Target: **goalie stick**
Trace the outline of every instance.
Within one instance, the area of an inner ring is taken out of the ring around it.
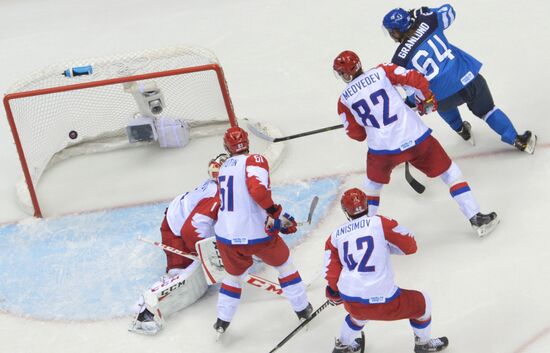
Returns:
[[[289,341],[292,337],[302,329],[310,322],[321,312],[327,307],[330,306],[330,302],[327,300],[317,309],[312,313],[310,317],[305,320],[299,325],[289,334],[272,349],[269,353],[272,353],[276,351]]]
[[[274,143],[293,139],[302,137],[333,130],[343,128],[343,124],[331,126],[319,129],[309,131],[293,135],[282,137],[274,138],[264,133],[251,124],[247,124],[247,129],[260,138]],[[424,192],[425,186],[416,180],[411,174],[409,168],[408,161],[405,167],[405,175],[406,179],[409,184],[416,192],[420,194]]]
[[[138,240],[151,244],[169,252],[194,260],[199,260],[203,266],[208,283],[211,284],[219,283],[222,278],[217,277],[214,271],[208,269],[205,261],[201,257],[187,253],[175,248],[165,245],[160,242],[138,237]],[[278,295],[283,295],[283,291],[279,284],[271,281],[251,273],[247,274],[246,283],[247,283],[253,286]],[[208,238],[201,241],[201,242],[211,239]]]

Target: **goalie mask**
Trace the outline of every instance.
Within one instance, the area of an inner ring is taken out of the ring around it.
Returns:
[[[352,51],[347,50],[342,52],[334,59],[333,66],[334,71],[344,82],[348,83],[353,80],[356,75],[361,69],[361,62],[357,54]]]
[[[364,192],[357,188],[353,188],[344,192],[341,199],[341,206],[348,219],[349,220],[357,218],[366,214],[368,210],[368,203],[367,196]]]
[[[231,155],[235,154],[244,153],[248,152],[249,148],[249,144],[248,135],[246,131],[239,127],[235,126],[228,129],[224,136],[224,147]]]
[[[226,154],[219,154],[219,155],[214,158],[214,159],[210,160],[208,167],[208,173],[211,178],[215,180],[217,180],[218,175],[221,167],[225,161],[229,156]]]

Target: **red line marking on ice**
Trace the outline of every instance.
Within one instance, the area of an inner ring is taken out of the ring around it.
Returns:
[[[550,326],[548,326],[529,340],[512,352],[515,353],[520,353],[524,352],[524,350],[543,337],[550,333]]]

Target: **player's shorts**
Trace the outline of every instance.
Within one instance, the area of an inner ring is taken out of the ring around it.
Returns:
[[[419,144],[398,154],[377,154],[367,153],[367,177],[372,181],[382,184],[389,184],[391,173],[396,166],[407,161],[430,178],[436,177],[448,170],[452,162],[448,155],[438,141],[431,135]]]
[[[449,97],[438,102],[438,111],[443,113],[452,110],[465,103],[466,103],[470,111],[479,118],[483,118],[486,114],[494,108],[494,102],[489,88],[486,81],[482,75],[478,74],[475,78],[462,89]]]
[[[368,320],[389,321],[405,319],[416,319],[421,317],[425,314],[426,308],[426,304],[424,296],[421,292],[413,290],[401,289],[398,297],[387,303],[375,304],[366,304],[355,302],[344,301],[344,306],[347,312],[354,318],[360,320]]]
[[[217,244],[225,269],[230,275],[239,276],[252,266],[253,262],[253,255],[261,259],[266,264],[274,267],[283,265],[289,259],[290,252],[288,247],[281,237],[277,235],[267,242],[250,245],[237,245],[225,244],[218,241]]]
[[[183,240],[181,236],[178,236],[173,233],[170,228],[167,221],[166,216],[165,216],[162,223],[160,228],[162,241],[163,244],[174,248],[182,251],[188,253],[193,252],[186,245]],[[167,259],[167,263],[166,272],[174,268],[185,268],[189,266],[192,262],[194,261],[190,259],[171,252],[165,251]]]

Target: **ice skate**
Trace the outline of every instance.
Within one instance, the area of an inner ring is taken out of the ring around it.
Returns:
[[[474,147],[475,145],[475,141],[473,136],[471,132],[471,124],[467,121],[463,121],[462,123],[462,127],[457,132],[464,140],[470,142]]]
[[[471,218],[470,222],[473,228],[477,233],[481,237],[487,235],[493,231],[496,226],[501,222],[497,217],[497,215],[494,211],[488,214],[483,214],[479,212]]]
[[[214,325],[213,326],[216,332],[216,341],[218,341],[223,334],[227,329],[230,323],[230,322],[225,321],[218,318]]]
[[[532,133],[531,131],[527,130],[524,134],[520,135],[517,135],[516,139],[515,140],[514,145],[518,150],[523,151],[530,154],[533,154],[535,149],[537,140],[537,136],[533,134]]]
[[[415,336],[415,344],[414,351],[415,353],[436,352],[443,350],[448,346],[448,341],[447,337],[441,337],[433,339],[429,339],[428,341],[422,342],[419,337]]]
[[[344,345],[338,340],[340,339],[336,339],[335,344],[335,346],[332,353],[363,353],[364,351],[365,342],[364,338],[364,334],[365,333],[361,332],[361,336],[360,338],[356,338],[354,343],[350,345]]]
[[[155,321],[154,314],[149,311],[150,310],[145,309],[144,311],[138,314],[131,326],[128,330],[131,332],[140,334],[149,335],[153,335],[157,333],[161,330],[162,326]]]
[[[302,310],[295,313],[300,321],[304,321],[310,317],[313,312],[313,308],[310,302],[308,304],[305,309]]]

